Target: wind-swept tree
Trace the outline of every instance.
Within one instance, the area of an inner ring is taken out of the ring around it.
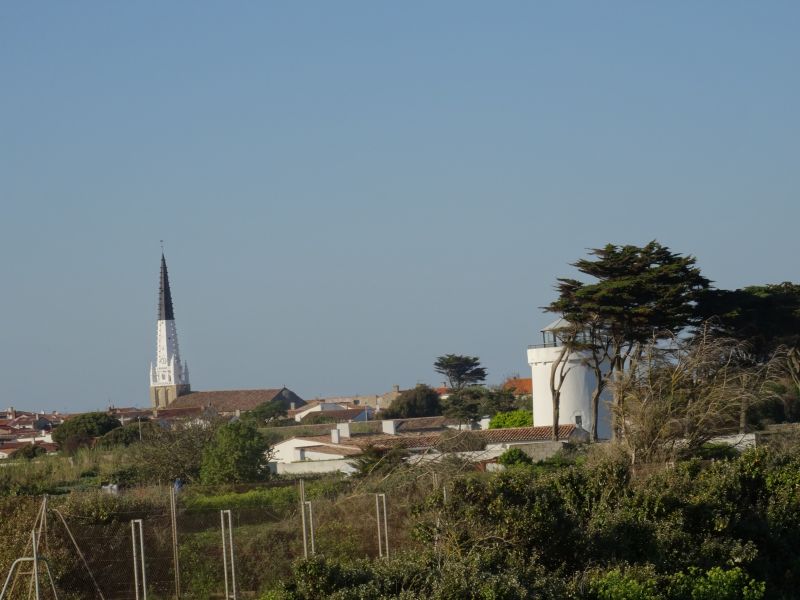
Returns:
[[[446,377],[450,388],[456,391],[460,390],[465,387],[479,384],[485,380],[487,375],[486,369],[480,366],[480,361],[478,357],[450,354],[448,354],[437,358],[434,364],[434,370]]]
[[[643,351],[632,358],[629,366],[611,385],[622,400],[613,407],[622,433],[622,443],[628,452],[632,463],[671,460],[696,453],[702,445],[715,436],[734,431],[739,428],[741,416],[746,408],[772,395],[769,385],[779,373],[779,362],[773,359],[757,364],[747,357],[741,342],[712,335],[707,327],[702,327],[695,336],[687,339],[674,337],[666,344],[656,337],[643,346]]]
[[[709,286],[709,282],[695,265],[696,258],[675,253],[654,240],[642,247],[630,245],[620,246],[610,244],[588,252],[594,259],[582,259],[572,264],[576,269],[594,280],[590,283],[568,278],[559,278],[557,286],[559,297],[545,309],[557,313],[574,325],[584,329],[586,344],[585,360],[595,374],[596,384],[593,396],[592,439],[597,439],[597,423],[599,398],[611,379],[620,376],[632,354],[654,335],[660,332],[678,332],[695,321],[697,295]],[[622,397],[615,392],[613,404],[618,405]],[[616,424],[612,430],[619,432]]]

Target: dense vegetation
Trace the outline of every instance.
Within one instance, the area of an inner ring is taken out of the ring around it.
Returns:
[[[382,561],[342,560],[321,557],[296,564],[292,578],[266,598],[305,599],[329,597],[341,599],[492,598],[678,599],[793,598],[800,580],[800,558],[793,549],[800,532],[800,453],[752,450],[737,458],[710,463],[695,459],[647,474],[633,472],[624,454],[613,447],[604,452],[598,448],[569,467],[519,464],[498,475],[474,474],[450,479],[446,494],[441,489],[427,496],[418,508],[412,529],[419,548]]]

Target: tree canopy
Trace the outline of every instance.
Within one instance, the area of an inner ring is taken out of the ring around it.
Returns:
[[[287,416],[287,411],[285,403],[281,398],[275,398],[270,401],[262,403],[246,414],[248,419],[252,419],[257,422],[259,426],[263,426],[272,424],[276,421]]]
[[[52,435],[53,440],[60,445],[65,446],[70,446],[75,440],[79,440],[83,443],[87,443],[92,438],[102,436],[112,430],[122,426],[119,420],[103,412],[92,412],[82,414],[69,418],[53,430]]]
[[[624,369],[628,358],[635,348],[656,336],[676,333],[698,320],[697,300],[710,283],[701,273],[694,257],[680,255],[654,240],[642,247],[630,245],[620,246],[611,244],[588,251],[593,258],[581,259],[572,264],[579,272],[592,278],[590,283],[568,278],[558,278],[557,290],[560,296],[545,309],[559,314],[572,324],[585,332],[582,343],[587,359],[595,373],[596,385],[592,400],[592,438],[597,440],[597,421],[599,398],[612,376]]]
[[[221,426],[216,430],[212,442],[203,451],[200,473],[202,484],[221,484],[251,482],[266,479],[269,475],[267,454],[269,446],[266,440],[252,423],[244,421],[235,421]]]
[[[699,314],[705,319],[710,319],[721,334],[745,342],[755,358],[760,361],[766,360],[780,346],[795,348],[800,347],[800,284],[784,282],[733,290],[706,290],[700,297],[698,308]]]
[[[410,418],[434,416],[442,415],[442,411],[439,394],[431,387],[423,384],[419,384],[413,388],[402,392],[394,399],[389,407],[383,411],[382,415],[388,418]]]
[[[454,390],[460,390],[465,387],[478,384],[482,382],[486,379],[487,373],[486,369],[480,366],[480,361],[478,357],[450,354],[438,357],[434,363],[434,370],[438,373],[444,375],[447,379],[450,388]]]
[[[675,253],[654,240],[642,247],[630,245],[620,246],[609,244],[602,248],[593,249],[588,252],[595,259],[581,259],[572,264],[580,272],[592,278],[595,282],[585,283],[574,279],[558,278],[559,298],[547,307],[548,311],[559,313],[572,323],[581,324],[593,321],[598,322],[604,334],[620,342],[644,342],[656,332],[670,331],[676,332],[690,324],[697,316],[695,305],[701,291],[707,289],[710,283],[695,265],[696,258]]]

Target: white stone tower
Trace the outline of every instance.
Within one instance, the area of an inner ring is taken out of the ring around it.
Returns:
[[[542,330],[543,344],[529,347],[527,351],[528,362],[531,368],[532,382],[533,420],[534,426],[552,426],[553,417],[552,396],[550,385],[550,378],[552,366],[559,356],[563,346],[558,331],[570,326],[565,320],[559,319]],[[591,431],[593,415],[591,399],[596,383],[594,373],[585,363],[583,353],[574,351],[566,358],[568,371],[561,388],[559,415],[559,425],[577,424],[587,431]],[[597,430],[599,438],[608,438],[610,434],[610,424],[607,395],[605,391],[599,401]]]
[[[161,262],[157,330],[157,343],[156,362],[150,364],[150,395],[151,403],[154,408],[164,408],[173,402],[177,397],[190,392],[190,387],[188,365],[181,362],[166,262],[162,251]]]

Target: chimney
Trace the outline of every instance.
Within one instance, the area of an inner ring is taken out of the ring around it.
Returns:
[[[340,432],[338,428],[336,429],[332,429],[330,433],[331,433],[331,442],[335,444],[339,444],[340,442]]]
[[[400,391],[400,387],[398,384],[394,384],[392,387],[392,391],[396,393],[399,393]]]
[[[397,433],[396,428],[396,424],[394,420],[382,420],[382,429],[383,433],[391,435],[395,435]]]
[[[340,423],[336,426],[341,438],[349,439],[351,437],[350,428],[350,423]]]

